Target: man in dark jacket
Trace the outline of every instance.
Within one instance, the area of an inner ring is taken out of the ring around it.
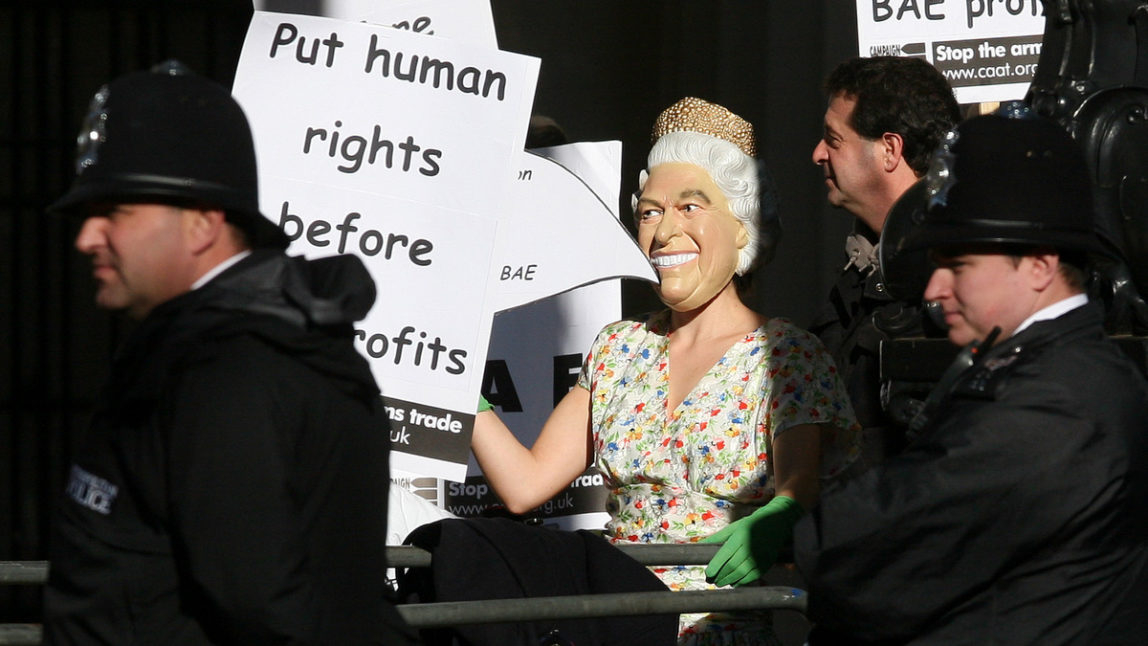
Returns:
[[[384,550],[388,471],[388,428],[369,366],[353,347],[351,323],[364,317],[376,298],[373,281],[357,257],[338,256],[312,262],[285,256],[286,238],[258,209],[254,148],[248,124],[239,106],[224,89],[173,62],[114,80],[96,94],[80,142],[75,183],[52,208],[84,219],[75,247],[92,258],[98,304],[139,320],[117,354],[86,440],[75,456],[54,527],[45,600],[45,644],[405,644],[409,631],[386,600]]]
[[[813,152],[813,162],[823,169],[829,202],[854,216],[854,232],[846,239],[846,262],[830,292],[828,300],[808,328],[824,342],[840,370],[859,421],[865,430],[865,456],[875,463],[902,447],[904,430],[886,410],[881,397],[879,373],[879,348],[882,340],[906,336],[919,336],[932,329],[922,312],[919,297],[909,302],[894,298],[878,268],[879,241],[889,211],[897,200],[925,173],[932,151],[940,144],[942,135],[960,119],[960,109],[946,79],[924,59],[899,57],[857,57],[838,64],[824,83],[830,100],[825,114],[823,135]]]
[[[1140,371],[1103,332],[1101,310],[1085,296],[1086,266],[1106,253],[1094,233],[1090,187],[1082,153],[1061,127],[1047,121],[984,115],[961,124],[938,153],[929,172],[923,221],[907,238],[904,245],[928,247],[937,263],[925,295],[942,306],[952,343],[967,346],[911,425],[917,434],[901,454],[837,489],[826,490],[817,509],[797,525],[794,554],[810,590],[811,644],[1143,644],[1148,625],[1148,519],[1143,509],[1148,496],[1148,386]]]

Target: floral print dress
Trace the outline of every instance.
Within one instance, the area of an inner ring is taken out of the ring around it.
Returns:
[[[696,385],[675,410],[668,410],[669,380],[669,309],[655,314],[610,324],[600,332],[587,356],[578,383],[592,394],[591,426],[598,465],[607,483],[608,537],[617,542],[693,542],[711,534],[770,500],[775,493],[771,455],[773,438],[794,425],[821,423],[830,440],[823,442],[822,477],[838,474],[859,455],[859,428],[833,362],[817,338],[783,319],[771,319],[733,345]],[[680,644],[775,644],[767,613],[752,615],[682,615]],[[675,590],[714,588],[705,582],[704,566],[680,566],[654,569],[667,586]]]

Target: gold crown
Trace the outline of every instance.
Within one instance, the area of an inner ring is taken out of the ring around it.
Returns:
[[[753,127],[750,123],[722,106],[694,97],[685,97],[663,111],[655,121],[650,142],[655,142],[664,135],[670,132],[697,132],[718,138],[732,143],[749,156],[756,157],[756,151]]]

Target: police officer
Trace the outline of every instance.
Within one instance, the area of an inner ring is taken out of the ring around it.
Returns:
[[[91,258],[98,305],[139,320],[115,357],[89,431],[75,457],[53,526],[50,577],[45,594],[45,644],[403,644],[407,630],[384,596],[384,548],[388,477],[386,421],[370,369],[354,348],[351,324],[365,315],[376,297],[373,283],[358,258],[343,256],[313,262],[285,256],[286,236],[259,212],[254,145],[247,121],[228,91],[173,62],[114,80],[96,94],[81,136],[74,185],[52,208],[83,220],[75,247]]]
[[[1083,155],[1059,126],[1041,120],[982,116],[964,122],[950,134],[928,172],[924,219],[906,240],[905,248],[928,247],[936,264],[925,295],[941,305],[953,344],[968,345],[957,368],[931,396],[915,426],[920,432],[903,453],[836,490],[824,491],[819,507],[796,527],[794,553],[810,590],[811,644],[1142,644],[1148,629],[1148,530],[1143,501],[1148,500],[1148,385],[1137,367],[1103,334],[1101,309],[1085,297],[1086,268],[1105,252],[1094,233],[1092,197]]]

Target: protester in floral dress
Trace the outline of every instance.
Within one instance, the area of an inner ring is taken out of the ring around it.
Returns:
[[[759,507],[773,497],[772,438],[797,424],[825,423],[834,435],[821,459],[822,474],[829,478],[856,458],[856,439],[851,412],[831,360],[815,337],[782,319],[771,319],[736,343],[707,372],[679,407],[670,412],[666,403],[669,387],[669,311],[611,324],[600,333],[588,355],[578,385],[590,391],[597,467],[602,471],[609,489],[607,535],[619,542],[691,542],[707,536],[744,514],[747,507]],[[714,588],[705,581],[704,567],[657,568],[656,573],[674,590]],[[690,614],[686,632],[727,629],[736,622],[746,638],[758,631],[733,618],[719,617],[712,621]]]
[[[658,294],[669,310],[609,325],[600,333],[587,356],[578,384],[560,401],[531,449],[522,446],[491,411],[479,412],[471,447],[489,482],[511,511],[525,512],[553,496],[593,463],[602,471],[609,487],[607,533],[614,542],[688,542],[706,540],[724,544],[710,566],[657,568],[656,572],[670,589],[700,589],[755,582],[771,566],[780,546],[790,538],[795,520],[816,502],[822,480],[843,471],[858,453],[858,426],[834,365],[817,338],[784,320],[763,317],[741,302],[736,276],[744,276],[756,265],[760,230],[762,198],[751,125],[724,108],[695,98],[685,98],[663,112],[655,126],[654,143],[634,201],[638,243],[659,273]],[[766,612],[731,615],[682,615],[678,643],[692,646],[777,644]]]

